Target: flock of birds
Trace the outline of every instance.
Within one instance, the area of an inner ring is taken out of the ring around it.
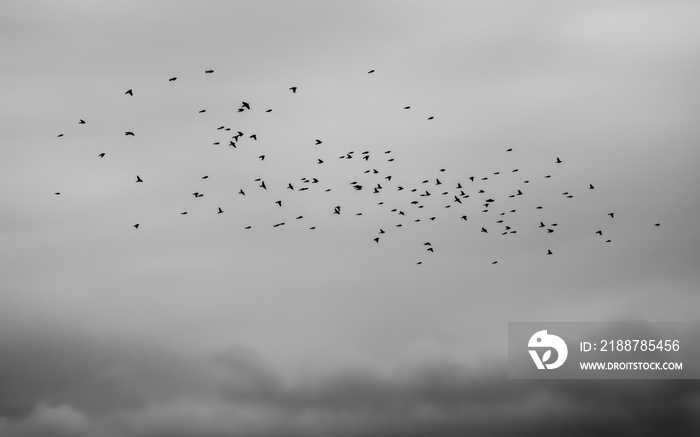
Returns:
[[[372,164],[379,161],[393,165],[395,158],[392,149],[381,152],[348,150],[337,156],[337,160],[360,162],[363,166],[355,181],[346,182],[345,188],[353,192],[365,193],[375,199],[377,207],[382,208],[392,219],[391,228],[401,228],[412,223],[435,221],[445,217],[438,210],[445,211],[454,219],[470,223],[474,212],[496,216],[490,225],[477,225],[478,232],[486,234],[498,234],[505,236],[515,234],[519,231],[514,223],[507,220],[511,215],[517,213],[517,209],[494,210],[494,204],[502,204],[501,199],[485,190],[486,181],[502,173],[497,171],[485,176],[466,175],[455,183],[449,183],[454,177],[447,178],[448,173],[445,168],[438,169],[429,176],[413,184],[398,181],[388,170]],[[236,196],[254,196],[257,190],[269,191],[302,192],[312,189],[321,192],[329,192],[333,189],[317,177],[309,176],[296,181],[288,181],[285,186],[268,186],[263,177],[254,179],[254,188],[244,187],[238,188]],[[258,141],[257,134],[244,132],[225,125],[219,125],[215,129],[226,135],[226,140],[212,142],[213,146],[227,146],[235,150],[248,141]],[[374,244],[381,244],[388,233],[392,232],[388,226],[379,224],[374,235],[367,239]],[[529,224],[534,228],[538,228],[545,234],[554,234],[559,224],[539,220]],[[332,215],[351,215],[362,216],[364,212],[350,211],[343,205],[336,205],[325,213]],[[523,196],[529,180],[521,180],[519,186],[506,196],[511,199]],[[287,220],[304,220],[304,215],[291,214],[271,225],[274,228],[287,225]],[[422,243],[423,253],[435,253],[436,248],[430,240]],[[251,103],[242,101],[236,112],[253,111]],[[612,242],[601,229],[591,232],[607,243]],[[313,147],[325,147],[323,140],[317,138],[308,140]],[[287,200],[279,199],[273,202],[281,211],[286,207]],[[148,179],[137,174],[133,176],[134,183],[143,184]],[[552,166],[563,165],[564,161],[558,157],[552,157]],[[328,165],[328,158],[316,158],[315,165]],[[128,98],[137,98],[132,88],[123,93]],[[567,199],[575,198],[573,193],[565,191],[560,195]],[[195,191],[190,194],[196,199],[204,196],[203,192]],[[291,86],[287,90],[294,95],[300,89],[296,86]],[[100,159],[109,159],[105,151],[95,155]],[[226,212],[220,205],[213,213],[220,215]],[[126,137],[136,137],[134,131],[124,131]],[[410,202],[401,196],[392,193],[410,194]],[[555,255],[551,248],[542,254],[548,256]],[[267,154],[262,153],[256,158],[263,162]],[[139,230],[142,223],[133,223],[132,228]],[[253,224],[243,224],[243,229],[253,229]],[[609,219],[615,219],[615,212],[607,212]],[[594,184],[588,184],[586,190],[596,190]],[[88,124],[84,119],[78,119],[78,125]],[[204,70],[205,75],[213,74],[215,70]],[[512,153],[514,148],[504,148],[505,153]],[[509,173],[516,173],[520,170],[514,167]],[[534,210],[541,210],[544,206],[536,205]],[[402,110],[410,110],[412,106],[403,106]],[[169,82],[177,81],[177,77],[170,77]],[[550,179],[552,174],[546,174],[543,179]],[[273,109],[265,109],[263,113],[270,113]],[[435,120],[431,114],[426,121]],[[316,229],[315,225],[307,228],[311,231]],[[205,113],[207,109],[200,109],[199,114]],[[373,74],[376,70],[369,70],[366,74]],[[499,260],[492,260],[490,264],[497,264]],[[204,175],[202,179],[207,180],[210,176]],[[185,209],[180,215],[189,214]],[[424,261],[418,260],[416,264],[421,265]],[[58,197],[62,192],[53,192]],[[60,132],[59,139],[65,135]],[[658,227],[660,223],[652,225]]]

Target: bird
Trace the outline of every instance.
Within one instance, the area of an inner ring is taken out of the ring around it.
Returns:
[[[464,215],[460,217],[462,220],[467,221],[468,219],[466,215]],[[431,218],[431,220],[433,219],[435,218]]]
[[[53,193],[56,195],[60,195],[62,193],[58,192]]]
[[[488,233],[487,229],[483,227],[481,229],[482,234],[483,233]]]
[[[241,195],[245,195],[245,193],[241,188],[239,191],[240,196]]]
[[[177,77],[173,77],[168,80],[171,81],[171,82],[177,80]]]
[[[224,212],[221,207],[218,207],[218,211],[217,214],[220,214]]]
[[[599,230],[595,232],[597,234],[602,236],[602,230]]]
[[[214,72],[214,70],[205,70],[205,72],[206,74],[210,74]]]
[[[318,160],[317,164],[323,164],[324,162],[324,161],[320,159],[316,159]]]
[[[293,86],[288,89],[290,90],[294,93],[296,93],[297,87],[295,86]]]
[[[557,156],[556,163],[562,163],[561,159],[558,157]]]
[[[549,249],[548,248],[547,255],[552,255],[553,254],[551,250]]]
[[[652,226],[659,227],[660,225],[660,223],[657,223]]]
[[[186,211],[183,212],[181,212],[181,215],[185,215],[189,213]]]
[[[132,226],[136,229],[138,229],[140,224],[138,223],[136,224],[135,224]]]
[[[368,71],[367,74],[370,74],[376,72],[374,71],[376,70],[372,69]]]
[[[257,141],[257,135],[255,134],[253,134],[248,137],[254,140]]]
[[[86,124],[86,122],[82,119],[80,119],[78,123],[79,124]]]
[[[203,179],[208,179],[208,177],[210,176],[206,175],[201,178]]]
[[[249,104],[249,103],[243,101],[242,103],[242,107],[246,109],[250,110],[251,108]]]
[[[106,154],[103,152],[104,153],[100,153],[98,156],[101,158],[103,158]]]
[[[379,237],[377,237],[373,239],[377,244],[379,241]]]
[[[203,109],[199,111],[199,113],[203,113],[207,111],[204,109]]]
[[[505,150],[507,151],[505,152],[510,152],[514,149],[510,148]]]
[[[127,131],[125,133],[126,136],[135,136],[133,132]]]
[[[137,175],[137,179],[136,181],[137,183],[142,182],[144,181],[140,178],[141,177]]]
[[[592,189],[590,190],[594,189],[594,186],[592,184],[589,184],[589,189]]]
[[[130,89],[126,91],[125,94],[128,95],[133,96],[133,91],[134,90]]]
[[[611,212],[606,215],[608,215],[612,218],[614,218],[614,214],[615,213]]]
[[[265,158],[265,155],[261,155],[258,157],[262,162]]]
[[[272,109],[268,109],[264,112],[268,113],[272,112]]]
[[[57,135],[58,138],[59,136],[59,138],[64,136],[64,134],[60,133],[62,134]]]
[[[281,207],[282,206],[282,202],[283,201],[279,200],[275,202],[279,206]]]
[[[410,109],[410,106],[406,106],[404,107],[402,108],[404,109]]]
[[[322,142],[320,139],[316,139],[315,141],[315,145],[319,145],[323,143]]]

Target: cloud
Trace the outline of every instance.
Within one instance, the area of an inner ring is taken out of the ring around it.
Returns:
[[[690,436],[700,430],[696,412],[700,404],[700,385],[695,381],[660,380],[656,381],[547,381],[507,380],[503,364],[494,362],[478,370],[467,370],[458,363],[436,360],[433,364],[399,368],[381,372],[364,368],[334,371],[318,377],[285,378],[250,348],[236,347],[207,358],[176,363],[157,359],[152,365],[163,370],[166,376],[157,378],[157,373],[138,370],[153,356],[132,350],[121,364],[130,370],[106,383],[95,376],[107,372],[102,361],[81,369],[82,377],[66,378],[64,369],[54,374],[46,367],[45,379],[54,383],[33,389],[20,368],[2,370],[8,379],[13,375],[29,387],[24,403],[34,403],[27,413],[0,419],[0,437],[56,435],[134,437],[179,436],[316,436],[335,435],[353,437],[402,435],[415,437],[443,435],[518,436],[528,435],[553,436],[564,432],[570,436],[625,434]],[[104,346],[83,346],[82,351],[99,356]]]

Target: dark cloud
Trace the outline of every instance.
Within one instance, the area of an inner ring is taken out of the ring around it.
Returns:
[[[519,436],[527,435],[550,436],[626,435],[653,436],[659,435],[690,436],[699,431],[700,384],[696,381],[666,380],[586,381],[508,380],[502,363],[495,362],[478,370],[467,370],[457,363],[438,363],[382,372],[366,369],[345,370],[316,377],[286,378],[276,372],[250,348],[236,347],[206,359],[184,358],[143,349],[114,347],[77,340],[59,341],[60,336],[50,336],[51,341],[25,341],[21,350],[4,341],[3,348],[12,352],[0,365],[0,389],[3,412],[0,421],[0,437],[53,435],[146,437],[167,436],[320,436],[329,434],[352,437],[404,435],[416,437],[442,435]]]

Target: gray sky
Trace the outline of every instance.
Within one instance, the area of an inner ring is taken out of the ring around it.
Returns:
[[[519,382],[506,380],[507,321],[697,321],[700,243],[698,194],[700,33],[696,24],[700,7],[692,2],[385,2],[49,2],[5,1],[0,4],[0,242],[0,436],[69,435],[75,436],[240,435],[434,435],[471,430],[483,435],[539,432],[552,408],[564,422],[582,423],[581,434],[622,429],[617,417],[644,415],[642,429],[652,435],[670,421],[678,424],[678,435],[699,425],[689,415],[700,406],[697,385],[676,383]],[[235,149],[226,145],[237,130],[245,133]],[[469,197],[454,203],[458,182]],[[251,104],[250,111],[237,112],[243,100]],[[603,413],[619,403],[619,414]],[[495,201],[482,213],[485,198]],[[354,159],[338,159],[353,150]]]

